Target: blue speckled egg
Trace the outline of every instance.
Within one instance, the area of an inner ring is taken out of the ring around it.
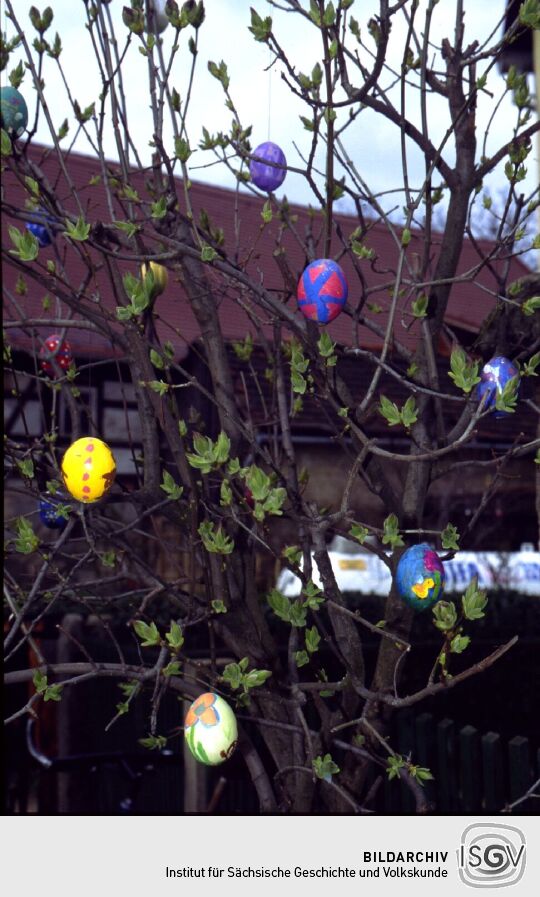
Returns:
[[[39,515],[40,519],[44,525],[51,529],[61,529],[66,525],[67,521],[66,517],[58,513],[58,506],[66,504],[65,497],[57,493],[54,497],[47,494],[39,502]]]
[[[396,585],[400,596],[408,605],[416,610],[424,610],[430,607],[443,596],[445,578],[444,567],[437,554],[427,543],[420,543],[409,548],[404,552],[399,561],[396,572]]]
[[[28,121],[28,111],[26,103],[23,96],[17,89],[8,85],[0,87],[0,114],[2,127],[12,136],[17,137],[21,135],[27,127]]]
[[[343,271],[337,263],[330,259],[320,259],[313,261],[304,271],[297,286],[297,293],[298,307],[305,317],[314,320],[320,324],[327,324],[337,317],[342,310],[346,302],[348,293],[348,285]]]
[[[269,192],[276,190],[284,181],[286,174],[286,158],[280,147],[274,143],[269,141],[259,145],[254,151],[252,155],[258,159],[253,158],[250,163],[250,173],[253,183],[262,190]],[[278,168],[269,163],[273,163],[285,167]]]
[[[496,404],[497,394],[501,394],[508,381],[514,377],[519,376],[519,372],[517,366],[507,358],[503,356],[497,356],[488,361],[482,368],[480,374],[481,380],[476,389],[476,395],[479,401],[486,395],[487,396],[485,408],[492,411],[493,417],[497,419],[507,417],[510,413],[503,411],[496,410]]]

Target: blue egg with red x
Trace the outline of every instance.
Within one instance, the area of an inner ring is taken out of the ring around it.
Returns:
[[[58,508],[61,504],[65,505],[63,497],[54,498],[47,493],[47,496],[42,498],[39,503],[39,516],[42,523],[50,529],[61,529],[66,525],[67,521],[66,517],[59,513]]]
[[[297,293],[298,307],[305,317],[315,321],[320,324],[327,324],[336,318],[342,310],[346,302],[348,294],[348,285],[343,271],[337,263],[330,259],[319,259],[312,262],[304,271],[298,284]]]

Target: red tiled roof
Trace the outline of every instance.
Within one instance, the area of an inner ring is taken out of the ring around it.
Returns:
[[[204,207],[215,227],[224,229],[226,252],[242,262],[256,243],[246,270],[269,290],[283,290],[283,279],[273,256],[280,224],[274,219],[260,236],[262,200],[242,190],[238,192],[194,182],[189,195],[196,216]],[[489,291],[497,290],[496,278],[484,267],[471,282],[460,282],[453,285],[446,320],[451,325],[475,332],[494,306],[495,300]],[[155,306],[159,316],[157,331],[162,340],[170,340],[181,355],[200,334],[198,325],[175,274],[170,271],[169,286]],[[368,296],[370,301],[386,309],[390,300],[387,286],[394,278],[393,269],[397,260],[397,248],[385,225],[374,224],[364,242],[376,253],[376,262],[363,260],[359,263],[367,288],[382,287]],[[111,221],[103,185],[88,185],[92,176],[100,173],[98,159],[72,153],[65,161],[70,176],[82,199],[87,221]],[[222,283],[218,283],[215,271],[208,273],[215,285],[224,335],[229,339],[242,337],[253,329],[245,312],[231,295],[224,295]],[[32,146],[28,157],[39,163],[68,210],[76,213],[76,208],[53,151],[44,159],[45,147]],[[60,235],[54,246],[40,251],[40,261],[59,256],[65,261],[71,283],[76,290],[87,271],[80,258]],[[71,328],[69,339],[77,353],[105,357],[112,355],[110,344],[105,339]],[[291,213],[297,216],[295,227],[302,240],[312,223],[316,249],[322,254],[322,216],[303,207],[291,206]],[[290,232],[284,232],[283,243],[294,279],[298,279],[307,261],[303,250]],[[99,293],[104,304],[113,313],[119,302],[113,294],[108,275],[101,270],[89,285],[87,293]],[[42,293],[28,277],[28,295],[16,297],[28,317],[43,318]],[[4,178],[4,198],[7,203],[22,210],[28,193],[8,170]],[[345,345],[353,342],[354,326],[349,316],[343,314],[327,327],[333,339]],[[354,308],[362,294],[362,284],[349,258],[339,260],[349,280],[349,304]],[[395,337],[409,347],[414,347],[418,334],[418,323],[406,330],[399,312],[394,327]],[[465,240],[457,274],[473,271],[479,262],[476,249]],[[381,344],[380,338],[361,325],[358,329],[359,344],[369,349]],[[339,214],[336,219],[346,237],[358,225],[356,218]],[[130,181],[142,198],[148,199],[144,174],[136,171]],[[22,330],[10,330],[10,341],[21,348],[30,348],[31,342]],[[523,264],[514,259],[510,267],[510,281],[529,272]],[[16,278],[14,267],[7,265],[4,275],[7,288],[13,292]],[[12,321],[18,316],[8,301],[3,314]],[[119,260],[120,270],[138,273],[135,265]],[[366,311],[380,326],[385,326],[385,311],[377,315]],[[421,234],[413,235],[408,254],[411,258]],[[479,241],[480,249],[487,254],[494,246],[489,241]],[[125,220],[126,213],[115,203],[114,215]],[[6,215],[3,224],[3,241],[10,243],[5,231],[10,221]],[[432,245],[436,256],[439,238],[435,235]],[[492,263],[496,271],[504,265],[501,261]],[[294,311],[295,299],[289,298],[289,307]],[[118,171],[118,165],[109,162],[109,166]],[[47,335],[47,328],[42,328],[41,336]],[[336,241],[333,252],[340,251]],[[179,197],[184,195],[179,183]],[[271,333],[269,321],[266,328]]]

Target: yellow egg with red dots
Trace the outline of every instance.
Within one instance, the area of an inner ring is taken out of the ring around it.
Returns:
[[[111,488],[115,478],[116,468],[114,457],[108,445],[101,440],[93,436],[85,436],[75,441],[66,451],[62,459],[61,468],[64,482],[67,489],[74,499],[84,503],[90,503],[100,500]]]

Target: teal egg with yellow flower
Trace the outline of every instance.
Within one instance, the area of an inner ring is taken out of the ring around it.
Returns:
[[[237,743],[238,733],[236,718],[229,704],[220,696],[214,693],[209,692],[200,695],[190,706],[186,715],[184,725],[184,736],[189,749],[195,759],[206,765],[213,766],[218,765],[228,759],[233,753]]]
[[[400,596],[404,602],[414,609],[420,611],[425,610],[441,599],[444,591],[445,576],[444,567],[437,554],[427,543],[420,543],[409,548],[404,552],[399,561],[396,572],[396,585]]]

